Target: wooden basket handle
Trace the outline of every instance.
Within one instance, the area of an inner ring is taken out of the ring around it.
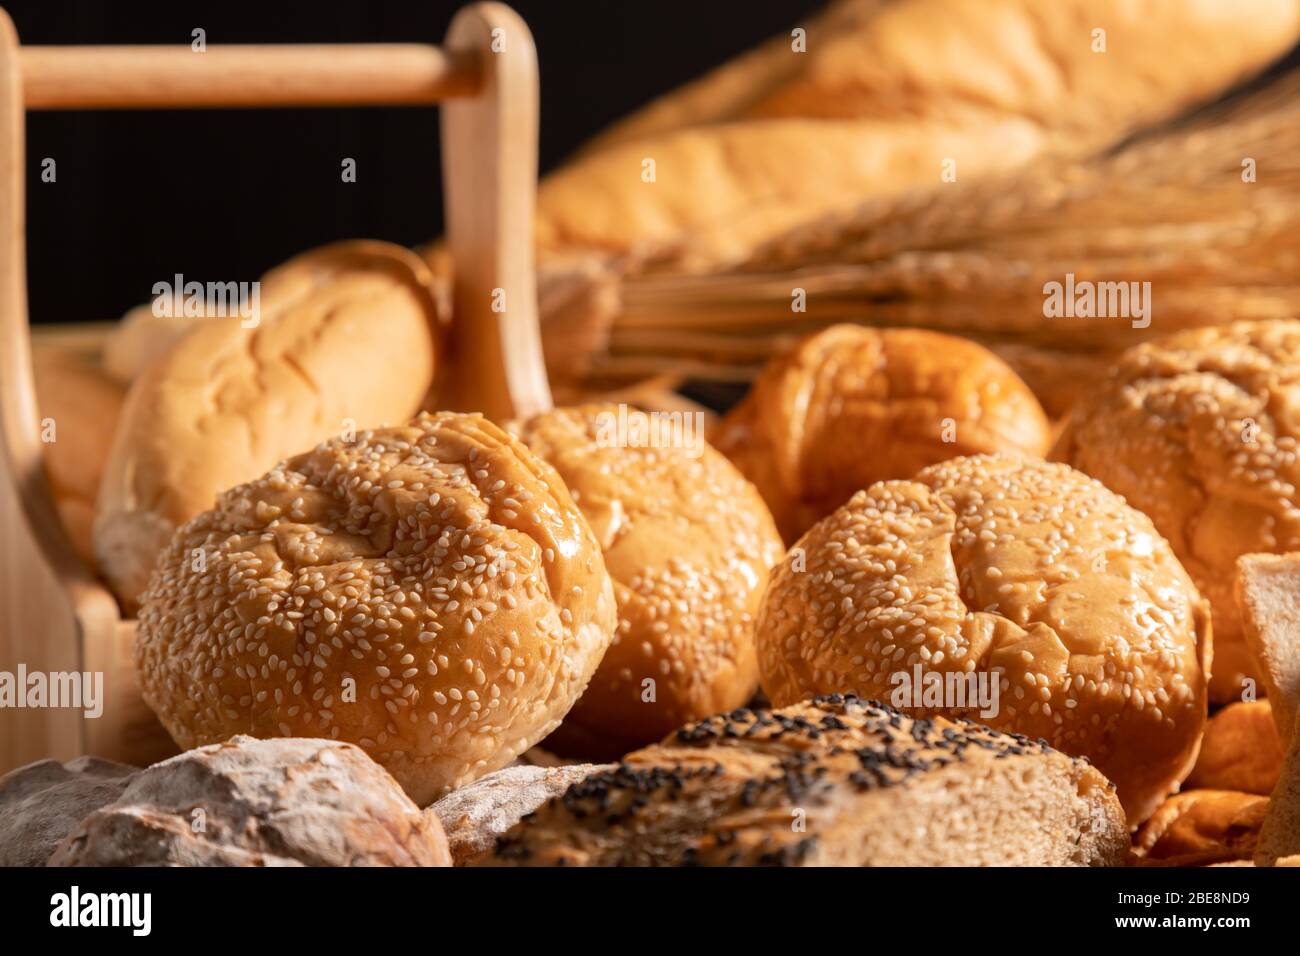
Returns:
[[[10,17],[0,8],[0,670],[22,661],[32,668],[112,670],[119,643],[117,605],[74,553],[60,522],[44,472],[32,369],[26,293],[24,186],[25,110],[377,105],[418,105],[445,101],[442,120],[443,185],[448,241],[455,265],[452,353],[439,361],[456,383],[448,393],[455,407],[504,418],[550,407],[537,315],[532,239],[537,167],[538,86],[536,50],[525,22],[504,4],[489,2],[464,7],[453,19],[444,46],[393,44],[216,47],[199,53],[188,47],[21,47]],[[0,772],[24,758],[110,749],[87,745],[91,737],[111,744],[110,722],[55,720],[25,721],[8,743],[0,739]]]

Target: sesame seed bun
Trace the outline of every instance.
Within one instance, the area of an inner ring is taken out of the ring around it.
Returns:
[[[480,416],[442,413],[401,426],[363,432],[353,444],[337,438],[281,464],[263,478],[226,491],[215,506],[180,529],[162,555],[142,601],[135,660],[145,698],[183,749],[218,742],[240,733],[261,737],[322,737],[356,743],[387,768],[419,804],[508,763],[555,728],[586,686],[613,634],[615,604],[599,546],[557,474],[520,443]]]
[[[1300,551],[1300,398],[1300,321],[1271,320],[1194,330],[1135,347],[1122,354],[1109,377],[1075,407],[1052,455],[1098,479],[1150,517],[1213,606],[1215,647],[1211,692],[1217,702],[1241,699],[1243,679],[1261,677],[1246,647],[1241,616],[1234,598],[1235,562],[1243,553]]]
[[[786,541],[790,542],[861,489],[879,480],[909,478],[925,466],[959,455],[1004,452],[1044,456],[1050,444],[1049,424],[1037,399],[1009,366],[987,349],[966,339],[915,329],[875,329],[839,324],[806,339],[765,366],[745,399],[725,418],[714,437],[715,443],[757,487],[767,502]]]
[[[768,509],[752,485],[696,431],[684,447],[645,442],[610,442],[602,433],[620,419],[618,406],[588,405],[543,413],[513,427],[529,447],[557,469],[595,532],[613,582],[619,617],[615,639],[588,689],[547,746],[564,753],[608,760],[655,741],[688,721],[745,704],[759,685],[752,630],[770,568],[785,551]],[[626,408],[624,412],[650,424],[646,415]]]
[[[1063,465],[1003,455],[957,458],[923,470],[913,481],[882,482],[866,489],[808,532],[773,573],[756,632],[763,688],[777,707],[816,693],[847,691],[907,705],[912,712],[961,716],[1044,740],[1065,753],[1087,757],[1114,782],[1132,824],[1143,820],[1191,770],[1206,717],[1206,678],[1210,645],[1209,612],[1190,579],[1148,519],[1098,483]],[[994,714],[955,697],[930,702],[900,696],[918,665],[923,672],[981,674],[1000,688]]]

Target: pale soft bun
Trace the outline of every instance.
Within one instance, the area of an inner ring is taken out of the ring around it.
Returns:
[[[1067,753],[1088,758],[1115,783],[1131,823],[1142,821],[1191,770],[1205,721],[1210,631],[1208,608],[1152,522],[1098,483],[1063,465],[1003,456],[957,458],[923,470],[914,480],[882,482],[863,491],[807,533],[773,574],[756,631],[763,688],[777,707],[819,692],[848,691],[891,702],[905,687],[899,674],[968,672],[999,684],[996,714],[982,715],[980,706],[909,707],[915,712],[963,716],[1048,742]]]
[[[125,397],[125,389],[90,362],[64,350],[38,347],[33,352],[33,367],[46,473],[60,518],[77,553],[93,567],[92,529],[96,496]],[[47,424],[54,426],[47,432]]]
[[[687,447],[652,447],[648,430],[655,420],[637,410],[608,405],[590,405],[545,412],[513,427],[518,435],[559,472],[601,544],[619,608],[616,638],[585,694],[547,745],[563,753],[611,759],[658,739],[690,720],[745,705],[759,685],[752,629],[770,568],[784,551],[768,510],[753,486],[721,455],[705,443],[701,428],[677,435]],[[618,442],[617,423],[630,420],[647,431],[622,435],[628,442]]]
[[[162,555],[141,606],[135,661],[145,699],[183,749],[218,742],[240,733],[261,737],[320,736],[358,744],[389,770],[419,804],[508,763],[555,728],[584,689],[612,637],[616,608],[599,546],[556,472],[517,441],[480,416],[445,413],[358,435],[356,442],[333,439],[222,495],[217,506],[180,529]]]
[[[205,319],[180,315],[156,315],[152,303],[146,303],[131,309],[116,324],[105,342],[102,359],[104,370],[118,382],[128,385],[138,377],[148,365],[163,355],[179,340],[199,326]]]
[[[764,367],[745,399],[726,417],[714,437],[715,444],[760,489],[788,543],[847,500],[857,491],[877,481],[910,477],[925,466],[959,455],[1001,452],[1045,455],[1050,442],[1048,421],[1031,391],[1003,361],[973,341],[922,330],[867,328],[840,324],[808,338]]]
[[[431,274],[419,259],[399,247],[373,242],[349,242],[323,247],[289,261],[262,278],[260,323],[246,329],[239,318],[194,320],[198,326],[148,367],[132,385],[99,492],[94,533],[98,564],[127,611],[133,610],[158,554],[178,526],[213,504],[220,491],[263,474],[283,458],[329,437],[412,417],[431,383],[439,319]]]
[[[1223,702],[1241,698],[1244,679],[1261,677],[1246,647],[1241,616],[1234,599],[1235,563],[1243,553],[1300,551],[1300,366],[1300,321],[1271,320],[1188,331],[1130,349],[1119,357],[1110,375],[1075,407],[1052,455],[1097,478],[1151,518],[1213,607],[1215,646],[1212,699]]]

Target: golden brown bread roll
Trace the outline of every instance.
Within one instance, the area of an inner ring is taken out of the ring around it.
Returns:
[[[160,557],[142,604],[134,656],[145,699],[183,749],[218,742],[240,732],[260,737],[324,737],[358,744],[385,767],[419,804],[506,764],[555,728],[585,688],[613,634],[616,607],[600,548],[557,474],[519,442],[479,416],[442,413],[402,426],[363,432],[352,442],[335,438],[281,464],[264,477],[223,493],[217,505],[180,529]]]
[[[1260,679],[1244,640],[1242,620],[1234,598],[1235,564],[1243,553],[1300,551],[1300,458],[1297,454],[1300,423],[1300,321],[1245,322],[1184,332],[1128,350],[1120,356],[1108,377],[1076,405],[1052,455],[1100,480],[1150,517],[1213,607],[1215,643],[1211,698],[1223,702],[1241,698],[1244,678]]]
[[[1266,796],[1233,791],[1197,789],[1177,794],[1166,800],[1141,829],[1134,839],[1134,850],[1141,858],[1175,865],[1203,865],[1230,860],[1249,860],[1252,856],[1269,800]]]
[[[53,439],[43,444],[46,472],[61,520],[77,553],[90,565],[94,565],[92,530],[96,495],[125,397],[125,389],[90,362],[64,350],[38,347],[33,352],[33,368],[43,440],[47,434]],[[54,428],[47,433],[47,420]]]
[[[925,466],[959,455],[1005,452],[1042,456],[1049,449],[1049,423],[1033,394],[1005,363],[972,341],[911,328],[881,330],[839,324],[806,339],[766,366],[743,401],[728,414],[714,435],[715,444],[753,481],[771,508],[786,541],[790,543],[859,490],[881,480],[910,477]]]
[[[746,704],[759,684],[753,637],[754,621],[771,566],[781,558],[783,546],[769,512],[757,492],[727,460],[705,442],[702,427],[664,432],[664,444],[649,437],[656,420],[627,406],[589,405],[543,413],[512,427],[529,448],[556,468],[592,527],[604,553],[619,610],[616,637],[588,689],[546,746],[562,753],[611,759],[655,740],[688,721]],[[640,437],[626,428],[621,441],[618,429],[624,420],[643,430]]]
[[[1189,789],[1233,790],[1268,796],[1276,783],[1282,765],[1284,754],[1273,719],[1269,700],[1233,703],[1217,712],[1206,725],[1197,762],[1185,785]]]
[[[125,608],[132,611],[158,554],[178,526],[213,504],[219,492],[264,473],[280,460],[329,437],[393,421],[404,421],[417,412],[431,381],[439,319],[429,271],[418,258],[398,247],[376,242],[346,242],[323,247],[289,261],[262,278],[260,323],[245,329],[239,319],[207,319],[143,372],[130,391],[99,493],[94,536],[98,563]]]
[[[1282,748],[1289,747],[1300,707],[1300,554],[1291,553],[1282,555],[1262,554],[1243,555],[1237,562],[1236,603],[1242,622],[1245,641],[1252,660],[1267,690],[1271,713]]]
[[[834,694],[778,710],[738,710],[686,726],[663,742],[629,755],[617,768],[588,776],[526,817],[474,863],[493,866],[575,866],[652,865],[759,866],[1116,865],[1130,846],[1122,812],[1110,783],[1094,768],[1034,742],[964,721],[915,720],[874,702]]]
[[[1289,50],[1300,29],[1300,5],[1293,0],[1249,0],[1238,4],[1177,0],[989,0],[975,5],[966,0],[849,0],[796,24],[806,30],[806,52],[797,52],[788,33],[668,96],[618,125],[540,186],[538,230],[543,251],[582,248],[632,254],[650,249],[685,269],[732,260],[779,231],[866,198],[898,195],[918,186],[939,185],[943,160],[956,159],[960,183],[989,171],[1010,169],[1048,151],[1084,153],[1118,140],[1131,130],[1214,95]],[[655,182],[641,179],[646,157],[656,160]],[[1105,30],[1105,51],[1097,52],[1095,29]]]
[[[1131,824],[1145,819],[1191,770],[1206,717],[1206,679],[1211,642],[1208,607],[1151,522],[1097,482],[1065,466],[1001,455],[956,458],[923,470],[913,480],[873,484],[809,531],[773,573],[756,632],[763,690],[778,707],[818,692],[849,691],[894,703],[919,713],[963,716],[1046,741],[1068,754],[1087,757],[1115,783]],[[941,694],[929,692],[941,678]]]

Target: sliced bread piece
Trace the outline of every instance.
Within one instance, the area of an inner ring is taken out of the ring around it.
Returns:
[[[1300,705],[1300,553],[1282,554],[1247,554],[1237,560],[1236,599],[1242,615],[1247,646],[1255,660],[1271,704],[1273,717],[1284,749],[1289,745]]]
[[[583,865],[1108,865],[1122,862],[1129,846],[1124,814],[1110,782],[1085,761],[1068,757],[1043,744],[966,721],[914,719],[876,702],[835,694],[775,710],[741,709],[685,726],[663,742],[630,754],[615,769],[594,773],[526,817],[474,863],[501,866]]]

